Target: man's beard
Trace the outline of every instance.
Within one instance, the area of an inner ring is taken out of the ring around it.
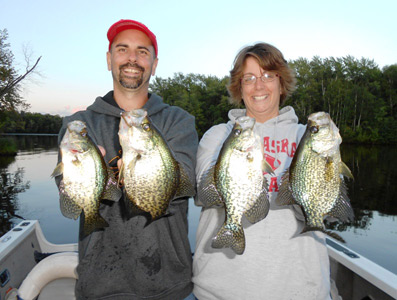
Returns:
[[[128,63],[121,66],[120,65],[119,71],[120,69],[119,78],[119,83],[124,87],[128,89],[136,89],[140,87],[143,83],[143,77],[145,70],[145,69],[137,64],[132,64]],[[140,70],[141,72],[140,77],[135,79],[130,78],[128,77],[124,77],[124,73],[123,75],[122,70],[124,68],[129,68],[127,67],[132,67]]]

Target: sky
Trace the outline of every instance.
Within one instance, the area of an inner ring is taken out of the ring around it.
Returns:
[[[235,57],[240,49],[257,42],[267,42],[277,47],[288,61],[303,57],[311,60],[315,55],[322,58],[352,56],[358,59],[364,58],[373,60],[380,68],[397,63],[397,19],[395,15],[397,8],[397,0],[298,0],[242,0],[238,1],[210,0],[191,1],[161,0],[115,0],[111,1],[93,0],[71,0],[65,1],[43,0],[0,0],[0,29],[7,29],[10,48],[14,55],[14,64],[21,75],[26,67],[23,48],[29,49],[32,64],[41,56],[37,70],[40,74],[23,83],[22,97],[32,106],[28,111],[66,116],[90,106],[97,96],[102,96],[112,89],[112,78],[106,64],[106,53],[108,49],[107,30],[115,22],[121,19],[133,19],[144,23],[157,36],[159,63],[155,75],[164,79],[174,77],[174,73],[212,75],[221,78],[228,75]]]

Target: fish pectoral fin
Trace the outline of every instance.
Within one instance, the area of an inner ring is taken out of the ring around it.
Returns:
[[[293,197],[292,193],[289,186],[289,170],[287,170],[283,175],[281,179],[281,185],[280,185],[278,194],[276,200],[276,204],[280,206],[287,205],[297,204]]]
[[[341,168],[340,166],[341,170],[340,171],[342,175],[351,179],[354,180],[354,175],[353,177],[352,173],[347,165],[342,161],[341,164]]]
[[[214,182],[214,170],[215,166],[213,166],[203,175],[200,181],[197,194],[199,201],[201,201],[205,207],[210,207],[215,205],[218,206],[223,206],[224,202],[221,196],[218,191]]]
[[[253,224],[258,222],[259,221],[260,221],[266,217],[269,211],[270,205],[268,198],[267,191],[263,189],[257,200],[255,201],[253,206],[244,212],[245,217],[247,218],[249,222]]]
[[[239,255],[243,254],[245,247],[245,236],[243,228],[241,225],[234,230],[230,228],[225,224],[223,225],[217,234],[212,241],[212,247],[215,248],[225,248],[223,247],[231,248],[235,253]]]
[[[60,162],[55,168],[52,174],[51,173],[51,177],[56,177],[63,174],[64,166],[63,162]]]
[[[61,212],[65,217],[70,218],[76,220],[80,215],[82,211],[82,208],[74,201],[69,197],[66,194],[60,193],[60,208]]]

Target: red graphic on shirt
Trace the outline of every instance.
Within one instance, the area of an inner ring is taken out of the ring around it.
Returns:
[[[271,167],[272,167],[273,171],[277,169],[281,164],[281,162],[278,158],[277,160],[277,164],[275,164],[276,160],[275,158],[267,154],[264,154],[264,157],[265,159]]]
[[[271,140],[270,137],[264,137],[264,153],[265,151],[264,157],[266,161],[267,161],[274,171],[281,165],[281,161],[278,159],[276,159],[278,153],[283,153],[287,154],[287,156],[292,158],[296,152],[297,146],[296,142],[291,142],[287,139],[277,140]],[[269,192],[279,192],[278,183],[278,178],[279,177],[275,176],[270,178],[269,187]],[[268,153],[276,154],[274,157]]]

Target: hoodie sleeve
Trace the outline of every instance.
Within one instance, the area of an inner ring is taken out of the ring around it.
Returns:
[[[198,144],[198,138],[195,126],[195,118],[191,115],[178,107],[170,107],[168,111],[164,110],[162,115],[152,116],[156,126],[160,131],[175,156],[176,159],[182,166],[187,173],[191,182],[195,187],[195,178],[194,173],[196,162],[196,156]],[[164,122],[161,127],[161,120],[165,121]]]
[[[202,176],[215,164],[218,157],[223,144],[226,139],[230,133],[233,127],[230,123],[226,124],[221,124],[211,127],[203,136],[199,144],[197,155],[196,175],[196,179],[199,184]],[[196,196],[195,201],[196,206],[203,206],[202,202]]]

